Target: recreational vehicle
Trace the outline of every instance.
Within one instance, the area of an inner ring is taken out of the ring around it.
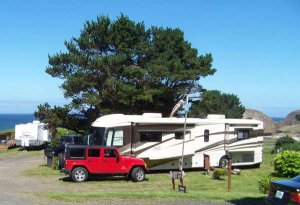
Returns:
[[[37,146],[49,141],[49,131],[46,129],[44,129],[45,125],[44,123],[40,123],[39,121],[34,121],[31,123],[15,125],[15,139],[16,145],[25,147],[32,146]]]
[[[132,115],[114,114],[102,116],[92,123],[91,132],[88,140],[90,145],[95,145],[114,146],[119,148],[120,152],[124,155],[134,156],[145,160],[151,170],[159,170],[178,169],[179,159],[183,156],[183,168],[204,168],[204,158],[209,159],[210,167],[226,166],[230,157],[234,166],[253,165],[259,165],[262,161],[263,137],[263,124],[261,121],[249,119],[226,119],[224,115],[208,115],[206,119],[194,118],[187,118],[185,123],[185,118],[178,118],[172,117],[164,119],[160,113],[146,113],[142,115]],[[184,137],[184,123],[186,126],[186,132]]]

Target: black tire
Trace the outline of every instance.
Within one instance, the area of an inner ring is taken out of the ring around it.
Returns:
[[[222,156],[219,162],[219,167],[222,168],[228,168],[229,164],[229,160],[228,156],[224,155],[225,156]]]
[[[144,181],[145,177],[145,173],[144,169],[143,169],[140,167],[136,167],[132,170],[131,174],[131,178],[133,182],[140,182]]]
[[[88,173],[86,169],[82,167],[78,167],[74,169],[73,168],[71,175],[72,180],[75,182],[82,182],[86,181],[88,177]]]
[[[62,153],[58,153],[58,168],[61,169],[63,168],[64,164],[64,154]]]

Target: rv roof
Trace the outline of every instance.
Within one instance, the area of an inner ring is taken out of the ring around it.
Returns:
[[[176,117],[169,118],[157,117],[159,116],[154,114],[148,115],[133,115],[115,114],[111,114],[109,115],[105,115],[99,118],[94,122],[93,122],[92,126],[97,127],[108,127],[123,126],[127,126],[131,124],[131,123],[148,124],[184,124],[185,119],[183,118],[174,118]],[[214,118],[207,118],[203,119],[199,118],[187,118],[187,124],[226,124],[224,123],[230,124],[249,125],[249,124],[253,125],[257,125],[262,124],[262,122],[257,120],[247,119],[236,119]]]

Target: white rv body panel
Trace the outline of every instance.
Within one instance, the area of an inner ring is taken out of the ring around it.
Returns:
[[[27,147],[30,146],[37,146],[49,141],[49,131],[45,129],[44,130],[45,124],[43,123],[38,122],[40,121],[34,121],[31,123],[15,125],[15,139],[16,145],[21,146]]]
[[[220,160],[223,156],[227,156],[231,157],[234,166],[251,165],[262,163],[263,136],[262,138],[263,124],[261,121],[249,119],[225,119],[225,115],[208,115],[207,119],[193,118],[186,118],[186,131],[184,147],[184,161],[183,168],[202,168],[204,165],[204,155],[208,155],[211,168],[219,166]],[[102,129],[101,139],[97,142],[104,146],[108,144],[114,146],[114,140],[113,133],[122,130],[123,136],[121,140],[118,134],[118,147],[122,154],[135,156],[144,159],[152,170],[159,169],[178,169],[178,161],[182,155],[184,118],[162,118],[161,114],[151,113],[152,114],[134,115],[114,114],[102,116],[92,123],[92,130]],[[121,147],[119,142],[123,142]],[[110,137],[107,136],[110,131]]]

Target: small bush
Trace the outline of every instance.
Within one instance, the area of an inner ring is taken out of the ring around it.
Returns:
[[[275,146],[277,148],[283,147],[284,146],[288,144],[292,144],[297,142],[296,140],[291,137],[287,135],[282,137],[281,137],[276,141]]]
[[[258,181],[258,185],[259,191],[265,194],[268,193],[269,188],[272,180],[271,177],[272,176],[267,176],[260,178]]]
[[[300,142],[295,142],[297,143],[289,144],[285,144],[283,147],[282,145],[282,150],[287,150],[296,151],[300,151]]]
[[[281,176],[288,177],[293,177],[300,174],[300,152],[287,150],[277,154],[274,159],[274,168],[277,173]]]
[[[218,179],[220,179],[221,176],[223,176],[227,175],[228,171],[227,169],[217,168],[215,170],[214,168],[213,174],[213,178]]]

